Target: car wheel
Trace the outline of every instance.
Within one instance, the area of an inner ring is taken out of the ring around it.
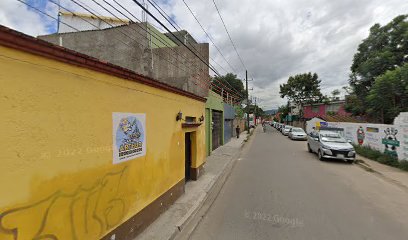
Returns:
[[[309,153],[312,153],[313,152],[311,148],[310,147],[309,143],[308,142],[307,146]]]
[[[354,160],[348,160],[347,163],[352,164],[354,163]]]
[[[321,154],[321,150],[318,150],[318,157],[320,161],[324,161],[324,158],[322,152]]]

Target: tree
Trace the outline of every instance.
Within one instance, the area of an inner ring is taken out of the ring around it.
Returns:
[[[247,105],[244,109],[245,113],[247,113],[248,112],[248,108],[249,106],[249,114],[256,114],[257,118],[259,116],[264,117],[266,115],[263,109],[257,105],[251,104],[249,105]]]
[[[332,94],[331,99],[332,101],[337,100],[340,98],[338,97],[340,94],[340,90],[336,89],[332,91],[331,94]]]
[[[280,106],[278,109],[279,114],[280,112],[280,117],[281,121],[286,118],[286,117],[289,113],[290,112],[290,108],[289,103],[288,104]]]
[[[408,111],[408,63],[407,63],[401,67],[399,67],[392,71],[388,71],[384,74],[378,77],[375,81],[366,98],[366,101],[368,106],[367,110],[367,114],[373,119],[387,124],[391,124],[396,116],[402,111]]]
[[[301,116],[302,114],[302,108],[304,104],[318,102],[322,100],[323,96],[320,90],[320,86],[321,80],[318,79],[318,75],[314,72],[313,74],[309,72],[310,73],[299,74],[294,76],[290,76],[286,84],[280,85],[280,92],[281,98],[287,97],[289,101],[296,103],[301,109]]]
[[[401,66],[408,61],[407,52],[408,54],[408,15],[400,15],[384,26],[377,24],[373,25],[370,30],[369,36],[359,45],[357,53],[354,55],[349,82],[352,90],[351,95],[353,101],[346,103],[346,109],[350,111],[355,115],[361,115],[366,113],[365,108],[367,97],[374,83],[376,78],[388,71],[393,70]]]
[[[228,94],[233,94],[240,98],[241,99],[237,99],[240,101],[246,98],[246,91],[244,87],[243,83],[241,79],[237,78],[237,75],[230,73],[225,74],[227,75],[221,76],[217,76],[213,77],[212,81],[214,85],[218,86],[219,88],[223,88],[225,89],[223,98],[224,97],[225,99],[227,96],[227,92],[231,92]],[[225,88],[229,88],[231,90],[229,90]]]

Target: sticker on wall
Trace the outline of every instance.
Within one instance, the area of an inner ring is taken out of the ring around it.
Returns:
[[[362,145],[364,142],[365,137],[365,133],[363,128],[361,125],[357,130],[357,140],[359,145]]]
[[[379,128],[371,127],[366,127],[366,131],[368,132],[377,133],[379,132]]]
[[[146,123],[145,125],[146,116],[145,114],[125,113],[112,113],[113,123],[113,163],[115,164],[141,157],[146,154]]]
[[[392,127],[385,130],[384,129],[385,136],[382,140],[382,142],[385,146],[385,148],[384,153],[394,157],[398,158],[397,149],[400,145],[400,143],[397,138],[396,136],[398,132],[398,131],[396,128]]]

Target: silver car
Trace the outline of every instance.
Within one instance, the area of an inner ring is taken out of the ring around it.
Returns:
[[[282,134],[286,136],[288,136],[290,129],[291,131],[292,126],[286,125],[282,130]]]
[[[301,128],[293,127],[289,132],[289,133],[288,137],[293,140],[307,140],[307,135],[303,129]]]
[[[353,146],[346,140],[342,137],[340,133],[331,131],[319,131],[321,132],[313,131],[308,136],[308,144],[307,142],[308,151],[312,153],[313,152],[318,154],[319,160],[324,160],[325,158],[330,159],[340,159],[346,161],[350,163],[354,162],[356,154]]]

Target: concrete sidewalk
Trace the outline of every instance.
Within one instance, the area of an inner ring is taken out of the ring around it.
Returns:
[[[368,171],[374,172],[386,180],[391,182],[408,191],[408,172],[386,165],[380,163],[369,159],[364,157],[360,155],[357,155],[357,160],[359,160],[355,162]]]
[[[205,171],[203,175],[196,181],[189,181],[185,186],[185,193],[165,212],[154,222],[138,236],[134,240],[163,240],[174,239],[189,223],[194,217],[212,193],[218,192],[221,188],[227,177],[231,171],[237,159],[241,152],[242,147],[248,138],[248,134],[244,132],[240,134],[240,139],[233,138],[226,144],[218,148],[211,153],[211,156],[207,157],[204,167]]]

